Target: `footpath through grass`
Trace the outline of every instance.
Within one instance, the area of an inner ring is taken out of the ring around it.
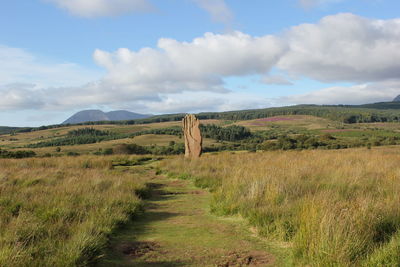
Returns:
[[[289,266],[290,264],[287,259],[281,257],[283,250],[274,248],[270,244],[256,237],[249,229],[242,219],[236,218],[219,217],[212,215],[209,211],[209,203],[211,196],[207,191],[196,188],[189,181],[172,179],[153,174],[149,185],[153,188],[152,193],[145,205],[145,212],[136,218],[112,238],[110,248],[98,266],[203,266]]]
[[[397,146],[378,149],[356,149],[329,151],[316,150],[306,151],[281,151],[258,153],[228,153],[206,154],[197,160],[187,160],[182,157],[174,157],[161,163],[161,167],[183,178],[189,178],[197,185],[212,190],[211,210],[214,214],[229,215],[241,215],[258,230],[260,235],[272,240],[290,242],[295,264],[307,266],[362,266],[366,267],[385,266],[400,266],[400,150]]]

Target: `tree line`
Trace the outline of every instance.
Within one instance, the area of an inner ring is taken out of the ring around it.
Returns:
[[[396,102],[379,103],[362,105],[302,105],[248,110],[221,112],[207,112],[195,114],[199,119],[240,120],[247,120],[286,115],[310,115],[329,119],[345,123],[361,123],[384,122],[400,122],[400,104]],[[99,125],[110,124],[125,125],[144,124],[174,121],[181,121],[186,114],[181,113],[177,114],[170,114],[154,116],[148,118],[122,121],[106,121],[88,122],[77,124],[64,124],[35,127],[30,127],[19,129],[15,129],[15,132],[27,132],[50,129],[76,125]]]
[[[173,135],[181,137],[183,135],[182,128],[178,126],[174,127],[160,128],[140,131],[134,133],[122,134],[113,133],[108,131],[101,131],[90,127],[69,131],[67,136],[57,138],[50,140],[27,145],[26,147],[31,148],[58,146],[77,145],[97,143],[99,142],[113,140],[128,138],[132,138],[138,136],[150,134],[165,135]],[[222,141],[235,141],[242,140],[251,136],[250,130],[242,126],[237,126],[235,125],[226,127],[222,127],[214,125],[201,125],[201,130],[204,137]]]
[[[0,158],[18,158],[16,159],[32,157],[36,156],[36,153],[33,151],[9,151],[0,149]]]

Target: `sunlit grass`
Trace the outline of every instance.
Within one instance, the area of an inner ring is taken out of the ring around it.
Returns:
[[[139,210],[141,203],[136,193],[145,190],[144,179],[138,174],[127,172],[122,173],[112,169],[112,158],[108,157],[64,157],[56,158],[13,160],[0,159],[0,266],[80,266],[85,265],[98,256],[105,245],[107,238],[116,228],[119,224],[127,221],[131,215]]]
[[[376,266],[400,266],[400,234],[398,230],[400,226],[400,150],[396,148],[375,150],[360,149],[354,150],[327,151],[276,152],[206,155],[198,160],[188,161],[178,157],[162,164],[164,168],[186,179],[192,177],[197,185],[209,188],[215,193],[211,208],[215,213],[223,215],[240,214],[248,219],[251,224],[257,227],[260,234],[271,239],[292,242],[293,254],[299,263],[315,266],[349,266],[353,265]]]

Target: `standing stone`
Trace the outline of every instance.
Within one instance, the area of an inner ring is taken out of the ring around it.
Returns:
[[[199,120],[194,116],[196,115],[189,114],[191,115],[186,115],[184,119],[182,120],[183,124],[183,128],[185,143],[185,157],[190,158],[197,158],[201,156],[202,150],[202,138],[199,126],[200,124]]]

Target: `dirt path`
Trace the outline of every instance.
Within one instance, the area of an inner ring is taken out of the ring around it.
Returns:
[[[211,195],[206,191],[193,187],[189,181],[177,180],[172,180],[162,176],[152,175],[155,177],[151,180],[152,196],[146,201],[145,212],[139,215],[115,236],[111,239],[111,247],[98,266],[219,266],[223,267],[234,266],[281,266],[288,265],[277,254],[274,250],[252,234],[240,219],[230,219],[214,216],[208,212],[208,205]],[[274,251],[274,256],[266,251]]]

